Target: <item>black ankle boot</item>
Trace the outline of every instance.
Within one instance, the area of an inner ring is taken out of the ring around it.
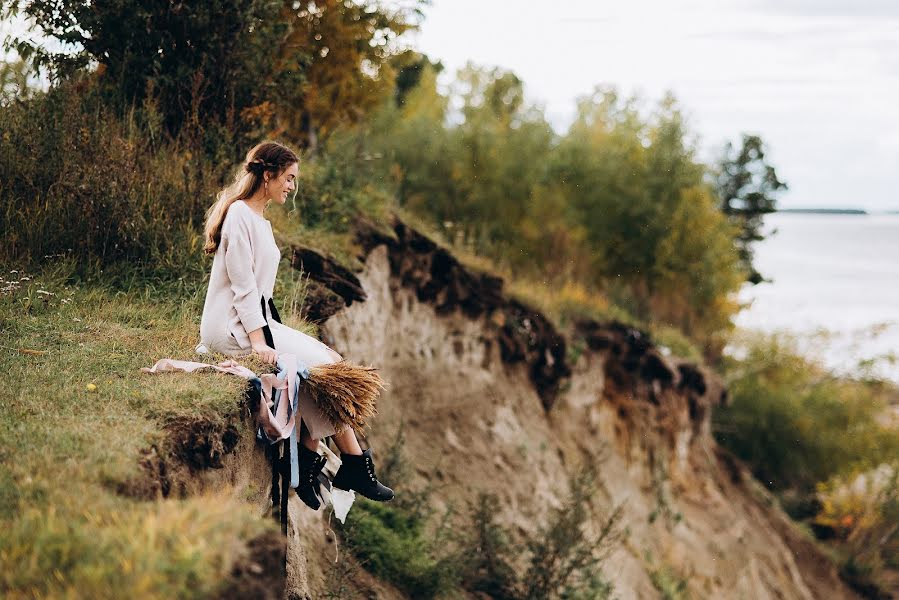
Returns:
[[[342,465],[335,476],[332,483],[334,487],[345,490],[353,490],[372,500],[383,502],[393,499],[394,491],[378,482],[371,456],[371,448],[359,456],[355,455],[341,454]]]
[[[298,450],[299,454],[298,458],[299,468],[299,482],[296,489],[297,496],[309,507],[314,510],[318,510],[321,505],[319,498],[319,489],[320,485],[318,477],[327,460],[326,456],[321,456],[317,452],[310,450],[304,446],[300,446]]]

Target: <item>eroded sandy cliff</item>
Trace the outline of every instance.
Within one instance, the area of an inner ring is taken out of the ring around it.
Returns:
[[[501,522],[519,531],[532,531],[551,507],[558,506],[570,475],[584,461],[600,462],[601,493],[593,500],[600,514],[622,504],[629,536],[604,566],[619,598],[653,598],[658,596],[649,573],[663,566],[687,578],[693,598],[855,598],[825,559],[793,527],[747,470],[718,448],[710,433],[710,411],[727,397],[719,381],[703,368],[666,357],[639,332],[615,324],[581,323],[567,340],[542,316],[503,295],[501,279],[467,270],[447,252],[399,222],[393,235],[366,231],[359,235],[366,254],[365,267],[358,280],[364,294],[325,321],[323,329],[328,341],[353,361],[378,365],[391,385],[382,398],[371,438],[376,449],[404,421],[405,450],[415,463],[415,477],[440,481],[440,502],[462,504],[478,490],[493,492],[502,500]],[[323,566],[318,517],[294,505],[295,521],[306,530],[293,538],[293,544],[305,544],[304,593],[316,596]]]

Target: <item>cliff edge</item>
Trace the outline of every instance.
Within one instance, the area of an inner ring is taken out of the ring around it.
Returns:
[[[603,565],[619,599],[659,597],[652,574],[662,568],[682,576],[693,598],[856,598],[830,563],[776,505],[772,497],[737,460],[717,446],[709,430],[713,406],[726,401],[726,391],[716,376],[705,368],[665,355],[643,332],[614,323],[581,322],[563,336],[546,317],[505,295],[501,278],[469,269],[428,238],[397,220],[391,232],[364,226],[358,230],[364,268],[358,275],[341,271],[307,249],[295,249],[294,261],[319,287],[309,300],[310,317],[321,321],[324,338],[351,361],[377,365],[391,385],[382,397],[370,438],[376,450],[404,422],[405,449],[413,463],[415,479],[441,482],[438,502],[462,504],[480,490],[495,494],[501,502],[500,522],[513,530],[531,533],[560,502],[570,476],[586,461],[598,464],[600,492],[592,503],[607,511],[620,504],[628,536]],[[322,517],[293,501],[288,549],[288,597],[318,597],[323,591],[325,570],[334,553]],[[403,597],[389,586],[368,581],[375,597]],[[400,489],[410,482],[388,482]]]

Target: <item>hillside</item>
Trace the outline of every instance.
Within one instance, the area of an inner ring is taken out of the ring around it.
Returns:
[[[363,270],[355,274],[308,248],[294,247],[289,262],[304,269],[303,316],[320,324],[320,334],[349,360],[377,365],[390,384],[368,438],[383,468],[402,427],[408,475],[391,483],[401,496],[426,498],[434,514],[469,506],[482,491],[498,499],[497,523],[516,536],[534,536],[565,502],[569,482],[586,463],[599,475],[585,526],[595,532],[618,506],[621,537],[601,566],[616,598],[690,597],[697,598],[854,598],[829,562],[777,507],[775,501],[710,435],[710,411],[728,396],[715,376],[702,367],[668,356],[641,332],[615,323],[581,322],[565,333],[543,316],[506,294],[501,278],[464,267],[451,253],[399,221],[391,229],[360,226],[357,241]],[[9,527],[0,547],[3,563],[26,567],[5,573],[1,588],[9,598],[60,595],[241,598],[408,597],[399,587],[363,571],[328,512],[314,513],[291,496],[287,545],[267,516],[271,473],[264,450],[253,437],[252,403],[235,377],[219,375],[140,376],[136,370],[163,356],[191,358],[201,297],[143,297],[55,287],[49,280],[8,282],[4,319],[8,369],[4,461],[13,465],[1,508]],[[28,373],[56,368],[56,380],[28,382]],[[340,589],[335,591],[335,575],[346,564]]]
[[[619,598],[656,598],[661,574],[686,580],[691,598],[855,598],[838,578],[835,569],[794,526],[747,470],[714,443],[709,430],[710,410],[728,397],[717,378],[704,368],[666,356],[638,331],[615,324],[584,322],[565,337],[546,319],[503,294],[502,280],[466,269],[447,252],[414,230],[397,222],[393,236],[369,231],[360,234],[366,265],[358,280],[367,297],[329,317],[322,328],[327,340],[352,360],[379,365],[391,385],[383,397],[371,439],[375,448],[383,447],[402,422],[406,448],[414,469],[413,481],[393,482],[400,490],[417,482],[439,482],[436,503],[462,506],[480,490],[498,495],[501,507],[500,520],[514,531],[534,532],[552,507],[559,507],[569,478],[584,461],[599,465],[600,493],[592,499],[594,507],[604,515],[620,504],[628,534],[603,568]],[[306,593],[316,598],[324,567],[318,517],[298,505],[294,517],[306,533],[291,539],[291,560],[306,561]]]

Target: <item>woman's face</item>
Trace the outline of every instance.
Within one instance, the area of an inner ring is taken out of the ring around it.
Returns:
[[[277,176],[268,181],[267,189],[270,198],[278,203],[283,205],[286,201],[288,196],[296,187],[296,179],[298,175],[298,163],[293,163]]]

